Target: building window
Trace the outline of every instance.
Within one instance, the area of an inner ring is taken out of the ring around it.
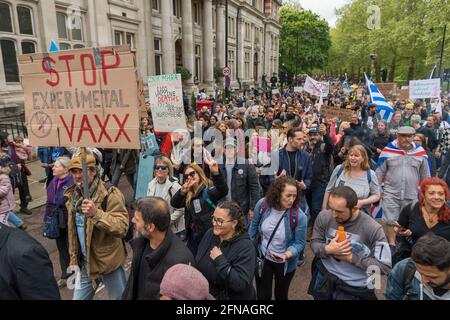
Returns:
[[[159,1],[161,0],[152,0],[152,9],[155,11],[160,12],[160,5]]]
[[[251,27],[250,23],[245,23],[245,39],[246,41],[250,41],[251,35]]]
[[[244,79],[249,79],[250,71],[250,53],[245,53],[244,58]]]
[[[17,6],[17,13],[19,25],[20,34],[34,35],[33,34],[32,14],[31,9],[21,6]]]
[[[57,19],[58,37],[61,39],[68,39],[67,32],[66,20],[66,16],[63,14],[58,12],[56,15],[57,15]]]
[[[232,76],[234,75],[236,71],[234,65],[234,58],[235,60],[234,54],[234,50],[229,50],[228,53],[228,67],[230,67],[232,71]]]
[[[69,50],[71,49],[71,45],[67,43],[59,43],[60,50]]]
[[[0,20],[0,31],[5,32],[13,32],[12,23],[12,21],[10,7],[7,3],[0,2],[0,16],[2,17]]]
[[[181,16],[181,0],[173,0],[173,15],[178,18],[182,17]],[[165,0],[167,1],[169,0]]]
[[[114,41],[115,45],[120,45],[127,44],[130,48],[130,49],[134,51],[135,49],[135,35],[132,33],[125,32],[116,30],[115,32],[114,30]]]
[[[199,45],[195,45],[195,76],[198,82],[201,82],[201,46]]]
[[[32,42],[27,41],[23,41],[21,44],[22,48],[22,54],[24,54],[35,53],[36,51],[35,44]]]
[[[154,38],[154,43],[155,61],[155,75],[161,75],[162,73],[162,60],[161,43],[161,39],[159,38]]]
[[[228,28],[229,36],[231,37],[235,37],[235,19],[231,17],[229,17],[228,20]]]
[[[80,49],[85,48],[85,46],[81,44],[76,44],[75,46],[74,44],[74,49]]]
[[[194,23],[200,25],[201,23],[201,6],[199,2],[194,2],[193,5],[193,9]]]
[[[16,57],[16,49],[15,42],[10,40],[0,40],[2,56],[3,60],[5,77],[7,82],[19,82],[19,78],[18,67]]]

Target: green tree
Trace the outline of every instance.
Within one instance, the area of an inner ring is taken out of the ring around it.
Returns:
[[[291,75],[299,74],[303,72],[309,72],[316,68],[322,68],[326,66],[328,62],[328,51],[331,45],[328,23],[316,14],[309,11],[305,11],[297,6],[288,4],[281,7],[280,12],[280,22],[281,26],[280,43],[280,51],[281,55],[280,64],[280,70],[284,69]]]
[[[375,62],[375,80],[380,82],[380,72],[384,67],[388,72],[388,81],[405,83],[409,80],[427,78],[433,66],[439,63],[439,58],[444,26],[448,21],[448,17],[450,13],[450,0],[410,0],[406,1],[392,0],[355,0],[336,11],[338,19],[335,28],[330,32],[332,44],[329,56],[329,62],[325,70],[341,75],[346,71],[351,76],[362,78],[362,71],[370,72],[371,66],[370,53],[374,53],[378,56]],[[374,5],[378,6],[381,14],[379,26],[369,28],[368,21],[372,13],[369,7]],[[442,70],[449,65],[450,51],[449,34],[447,34]]]

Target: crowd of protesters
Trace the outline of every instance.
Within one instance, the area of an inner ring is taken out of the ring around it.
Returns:
[[[44,235],[56,241],[63,276],[56,282],[48,255],[41,245],[23,231],[27,226],[13,211],[15,204],[14,190],[18,187],[21,214],[32,214],[27,207],[31,199],[27,178],[31,174],[26,165],[31,156],[31,147],[24,144],[23,137],[2,137],[0,162],[0,279],[9,279],[7,284],[0,283],[0,299],[60,299],[58,287],[65,286],[72,275],[80,275],[72,299],[93,299],[96,287],[103,283],[110,299],[221,299],[253,300],[288,299],[292,280],[296,272],[313,272],[307,293],[318,300],[377,300],[370,272],[374,268],[388,277],[385,299],[450,300],[450,223],[449,201],[450,129],[448,93],[443,93],[440,110],[428,100],[390,100],[395,112],[389,122],[382,119],[375,106],[364,93],[364,84],[355,81],[353,91],[340,80],[332,80],[329,94],[320,99],[305,92],[294,92],[287,88],[276,94],[255,90],[246,95],[233,94],[226,103],[211,95],[209,104],[195,111],[186,104],[187,132],[160,133],[153,131],[151,113],[142,122],[142,135],[155,135],[159,148],[154,154],[154,177],[148,181],[147,196],[137,200],[132,209],[117,186],[123,174],[135,193],[139,164],[139,150],[87,148],[88,198],[83,195],[82,159],[77,149],[57,147],[38,148],[41,165],[46,171],[47,200],[44,221]],[[352,110],[351,118],[328,117],[320,110],[327,108]],[[306,246],[311,246],[314,257],[311,271],[304,268]],[[132,251],[131,273],[127,276],[123,266],[130,247]],[[206,101],[207,97],[202,89],[197,99]]]

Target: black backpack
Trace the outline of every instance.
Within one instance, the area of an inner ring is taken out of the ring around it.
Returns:
[[[21,174],[21,170],[19,170],[16,164],[10,160],[9,156],[5,155],[1,155],[3,156],[0,156],[0,167],[6,167],[10,168],[9,178],[10,178],[12,189],[13,190],[21,184],[22,177]]]

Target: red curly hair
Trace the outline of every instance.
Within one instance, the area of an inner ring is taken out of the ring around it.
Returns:
[[[425,179],[420,183],[419,200],[420,206],[424,205],[425,198],[424,195],[427,190],[430,186],[441,186],[444,190],[446,201],[438,212],[438,221],[442,223],[448,223],[450,219],[450,211],[447,202],[449,199],[449,189],[446,182],[439,178],[435,177],[430,177]]]

